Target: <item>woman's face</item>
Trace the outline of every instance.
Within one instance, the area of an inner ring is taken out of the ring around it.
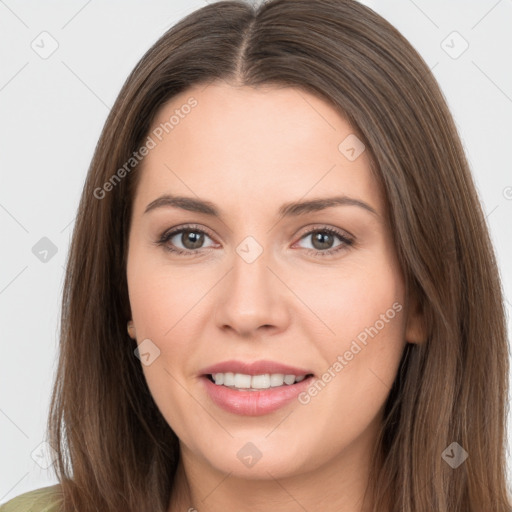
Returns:
[[[183,457],[189,464],[247,478],[289,477],[327,465],[350,464],[355,473],[359,464],[368,464],[369,451],[407,339],[415,342],[415,323],[405,315],[404,285],[386,218],[384,199],[370,170],[369,155],[349,125],[326,101],[294,88],[238,88],[218,83],[186,90],[160,109],[146,143],[148,153],[135,172],[141,173],[133,207],[127,269],[130,302],[143,371],[156,404],[180,440]],[[171,203],[170,196],[188,198]],[[215,385],[206,374],[212,373],[217,380]],[[243,365],[263,361],[259,367]]]

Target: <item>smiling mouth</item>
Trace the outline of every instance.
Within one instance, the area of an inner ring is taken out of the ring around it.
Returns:
[[[262,391],[292,386],[315,376],[311,373],[303,375],[283,374],[269,374],[251,375],[238,373],[226,372],[224,373],[205,374],[205,377],[218,386],[228,388],[239,391]]]

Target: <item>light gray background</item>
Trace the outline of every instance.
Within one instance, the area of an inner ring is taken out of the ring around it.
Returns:
[[[125,78],[145,52],[167,28],[187,14],[207,4],[204,0],[130,1],[33,1],[0,0],[0,171],[2,175],[0,194],[0,221],[2,237],[0,276],[1,345],[0,374],[0,503],[31,489],[57,483],[51,468],[44,469],[51,461],[42,446],[57,352],[60,302],[65,262],[75,214],[86,173],[101,128]],[[500,264],[510,324],[512,277],[512,177],[510,161],[512,106],[512,0],[434,0],[363,1],[387,19],[404,34],[432,68],[449,103],[466,150],[488,221]],[[33,246],[45,236],[57,247],[57,253],[43,262],[32,251]],[[59,47],[45,60],[30,46],[50,49],[52,37]],[[459,56],[466,40],[469,48]],[[52,36],[39,36],[45,30]]]

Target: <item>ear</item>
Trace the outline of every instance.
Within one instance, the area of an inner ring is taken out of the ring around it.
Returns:
[[[132,319],[127,323],[127,328],[128,334],[132,339],[136,339],[135,330]]]
[[[427,338],[427,332],[424,313],[423,309],[416,295],[415,294],[411,294],[408,301],[406,325],[405,330],[405,340],[410,343],[415,343],[419,344],[425,342]]]

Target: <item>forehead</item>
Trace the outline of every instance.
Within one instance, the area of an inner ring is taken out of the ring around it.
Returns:
[[[283,202],[308,197],[344,194],[371,201],[376,209],[382,209],[382,199],[375,179],[370,171],[370,157],[351,126],[332,105],[317,96],[296,88],[286,87],[236,87],[221,82],[187,89],[162,106],[155,117],[149,134],[155,145],[144,158],[139,170],[141,174],[136,200],[149,202],[162,193],[179,193],[213,200],[218,196],[241,207],[249,198],[256,203]]]

